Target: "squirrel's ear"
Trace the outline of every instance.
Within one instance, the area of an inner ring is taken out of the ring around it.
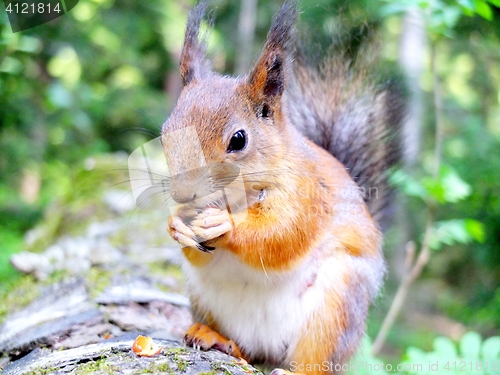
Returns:
[[[272,100],[280,97],[284,90],[288,63],[287,59],[290,48],[290,39],[297,16],[297,8],[294,1],[286,1],[274,20],[267,37],[267,41],[263,51],[257,63],[250,73],[248,79],[248,83],[251,89],[252,95],[257,99]]]
[[[201,22],[205,16],[207,8],[207,4],[205,1],[201,1],[189,14],[186,29],[184,43],[180,60],[180,73],[183,86],[188,85],[191,81],[201,79],[206,76],[211,74],[211,66],[209,62],[206,58],[206,44],[204,40],[199,39],[200,28]]]

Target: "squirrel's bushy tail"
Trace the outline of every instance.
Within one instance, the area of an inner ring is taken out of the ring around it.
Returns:
[[[406,94],[402,80],[395,74],[390,78],[383,80],[376,74],[373,62],[368,58],[370,51],[359,51],[355,57],[345,52],[333,52],[318,64],[307,62],[298,49],[293,65],[294,78],[288,90],[289,108],[294,125],[311,140],[328,151],[344,165],[360,188],[372,216],[379,224],[381,228],[385,228],[392,213],[392,191],[388,182],[388,174],[390,169],[400,162],[402,151],[402,143],[401,130],[406,110]]]

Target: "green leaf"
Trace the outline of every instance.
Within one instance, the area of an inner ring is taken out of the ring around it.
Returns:
[[[472,17],[476,14],[474,10],[471,10],[463,8],[462,10],[464,15],[469,16],[467,17]]]
[[[392,184],[401,186],[403,191],[406,195],[418,197],[425,201],[430,198],[442,204],[447,203],[454,203],[464,199],[471,194],[471,187],[464,181],[460,177],[451,167],[443,165],[440,169],[439,175],[437,179],[429,176],[422,178],[421,181],[417,181],[410,176],[405,172],[401,170],[397,170],[389,177]]]
[[[476,360],[479,359],[479,355],[481,346],[481,341],[482,343],[481,337],[478,333],[474,332],[466,332],[463,336],[460,342],[460,351],[464,358]]]
[[[460,177],[451,167],[443,165],[440,170],[440,179],[442,186],[444,190],[444,198],[446,202],[454,203],[464,199],[471,194],[471,187],[463,180]]]
[[[405,172],[401,170],[397,170],[391,174],[389,178],[390,181],[393,185],[400,186],[404,194],[410,196],[414,196],[420,198],[424,200],[428,198],[428,194],[424,186],[419,182],[415,180]]]
[[[493,18],[493,13],[490,7],[485,1],[481,0],[475,0],[476,9],[476,13],[485,19],[491,21]]]
[[[445,25],[450,29],[451,29],[455,26],[459,19],[462,13],[459,7],[448,7],[444,9],[443,10],[442,15],[442,19]]]
[[[438,202],[442,204],[446,203],[446,193],[443,186],[441,182],[431,177],[424,177],[422,180],[422,184],[427,194],[426,195]]]
[[[463,374],[479,374],[489,375],[498,374],[497,368],[500,357],[500,337],[498,336],[489,338],[482,343],[480,334],[474,332],[467,332],[462,338],[459,344],[460,353],[457,352],[457,346],[455,342],[445,337],[439,337],[434,340],[433,345],[434,350],[427,353],[418,348],[410,347],[406,351],[402,365],[410,364],[405,368],[410,369],[405,371],[401,374],[413,374],[417,375],[428,374],[456,375]],[[420,365],[425,364],[419,371],[412,370],[412,364]],[[430,366],[435,364],[439,367],[434,368]],[[469,367],[464,368],[465,361]],[[468,361],[472,361],[472,366]]]
[[[446,358],[455,358],[457,355],[456,345],[451,340],[446,337],[437,337],[434,341],[433,345],[434,349],[441,357]]]
[[[475,6],[474,0],[458,0],[457,3],[465,9],[471,10],[474,11],[476,7]]]
[[[456,220],[452,220],[436,222],[433,232],[431,236],[429,244],[430,248],[434,250],[438,250],[444,245],[453,245],[457,243],[468,243],[472,241],[473,237],[471,236],[466,228],[466,220],[454,219]]]
[[[500,8],[500,0],[489,0],[487,1],[495,6]]]
[[[364,337],[360,346],[354,358],[351,359],[351,363],[355,365],[352,369],[348,370],[347,375],[369,375],[374,373],[370,370],[370,365],[372,369],[375,365],[378,370],[376,374],[385,375],[389,375],[384,368],[384,363],[379,359],[375,357],[371,354],[371,349],[372,345],[371,341],[369,337]],[[371,364],[368,366],[361,366],[357,367],[359,363],[367,364]]]
[[[495,336],[497,337],[491,337],[485,340],[482,346],[482,359],[485,361],[496,361],[500,360],[500,336]]]
[[[476,241],[480,243],[484,243],[486,235],[485,233],[484,226],[482,223],[476,220],[472,219],[465,219],[465,226],[467,231],[472,238]]]
[[[404,363],[417,364],[426,362],[426,353],[420,349],[415,347],[409,347],[406,352],[406,355],[407,359]]]

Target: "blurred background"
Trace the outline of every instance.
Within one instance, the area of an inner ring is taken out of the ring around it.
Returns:
[[[363,24],[380,35],[381,56],[386,66],[403,65],[413,99],[407,126],[406,169],[401,197],[400,221],[389,231],[385,253],[390,267],[385,291],[372,310],[368,336],[375,337],[404,273],[405,245],[411,239],[420,248],[428,214],[432,211],[436,223],[435,244],[431,249],[429,262],[411,288],[382,353],[385,357],[399,356],[410,344],[428,350],[434,337],[442,335],[458,340],[464,332],[473,330],[485,337],[500,334],[500,5],[497,1],[373,1],[301,0],[303,30],[315,33],[319,42],[341,23],[348,28]],[[102,214],[98,197],[113,188],[127,189],[126,156],[141,144],[158,136],[161,124],[168,116],[181,89],[177,69],[187,13],[195,1],[151,0],[147,1],[81,0],[68,14],[46,24],[18,33],[12,33],[4,6],[0,4],[0,295],[3,302],[25,278],[9,262],[11,255],[26,250],[41,252],[62,236],[81,232],[83,223],[95,222]],[[261,49],[273,15],[280,8],[280,2],[249,0],[244,1],[212,0],[215,24],[210,36],[209,51],[216,70],[229,74],[241,74],[248,70]],[[452,182],[427,183],[437,157],[435,144],[439,144],[440,163],[446,167]],[[464,190],[460,197],[439,199],[439,191],[447,188]],[[436,139],[436,112],[441,126]],[[10,312],[5,302],[0,319]],[[156,230],[164,232],[165,222],[159,222]]]

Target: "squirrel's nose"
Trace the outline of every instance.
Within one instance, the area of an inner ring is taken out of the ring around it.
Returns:
[[[197,168],[189,171],[172,176],[170,183],[170,193],[173,200],[179,204],[183,204],[191,202],[199,196],[198,191],[199,189],[198,185],[201,183],[200,178],[200,172]]]
[[[212,185],[210,179],[210,175],[208,167],[191,169],[183,173],[172,175],[170,183],[170,193],[173,200],[179,204],[184,204],[192,202],[193,200],[201,198],[212,193]]]
[[[178,189],[172,189],[171,192],[172,199],[176,202],[180,204],[183,204],[188,203],[196,199],[196,193],[194,193],[188,188],[182,186]]]

